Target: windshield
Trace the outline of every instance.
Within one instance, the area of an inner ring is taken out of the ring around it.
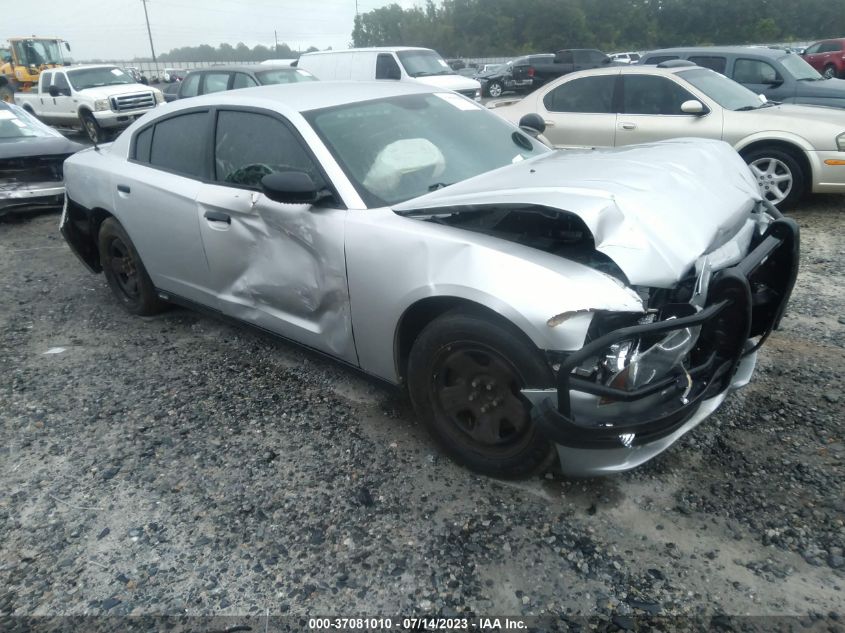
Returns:
[[[78,91],[89,88],[113,85],[131,84],[135,82],[133,78],[117,67],[100,67],[98,68],[92,68],[72,70],[67,71],[68,78],[73,88]]]
[[[260,84],[265,85],[293,83],[311,81],[316,81],[316,77],[307,71],[302,69],[296,69],[288,68],[286,69],[279,69],[255,72],[255,74]]]
[[[398,203],[486,172],[551,150],[518,130],[486,109],[453,93],[428,93],[392,97],[364,102],[352,103],[305,113],[305,117],[321,137],[354,185],[369,208]]]
[[[59,133],[48,127],[19,107],[8,103],[7,107],[0,107],[0,141],[11,141],[24,138],[35,137],[62,137]]]
[[[676,73],[682,78],[712,99],[725,109],[731,110],[756,109],[762,105],[760,98],[750,90],[714,71],[707,69],[700,68]]]
[[[412,77],[418,77],[436,75],[451,75],[456,73],[449,66],[445,60],[440,57],[435,51],[421,49],[419,50],[408,50],[396,52],[398,57],[408,75]]]
[[[12,44],[16,52],[20,64],[28,66],[34,66],[39,67],[43,65],[54,64],[63,64],[64,62],[58,41],[54,40],[37,40],[30,39],[13,42]]]
[[[819,73],[802,58],[795,54],[788,54],[779,59],[784,68],[797,80],[802,81],[816,81],[825,79]]]

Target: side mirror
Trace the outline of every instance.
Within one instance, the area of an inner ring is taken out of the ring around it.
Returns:
[[[65,47],[69,53],[71,50],[71,48],[68,42],[64,42]]]
[[[262,192],[270,199],[276,202],[287,204],[312,204],[320,199],[319,190],[309,174],[297,171],[288,171],[286,172],[275,172],[265,175],[260,182]]]
[[[545,122],[539,114],[533,113],[529,113],[522,117],[519,122],[519,127],[528,134],[535,138],[544,132],[546,127]]]
[[[52,85],[48,87],[48,92],[51,97],[58,97],[63,95],[63,91],[55,85]]]
[[[776,88],[782,85],[785,82],[781,79],[773,79],[765,84],[772,88]]]
[[[704,105],[699,101],[694,99],[683,102],[681,106],[681,111],[686,114],[701,115],[705,114],[707,111]]]

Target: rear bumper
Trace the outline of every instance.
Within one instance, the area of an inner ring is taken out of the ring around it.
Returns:
[[[556,389],[523,391],[532,404],[532,418],[537,427],[558,446],[562,470],[568,474],[587,476],[626,470],[638,466],[663,451],[716,410],[729,392],[748,383],[756,363],[756,351],[780,322],[797,275],[799,239],[797,223],[781,218],[770,225],[766,233],[746,257],[735,266],[716,272],[710,283],[704,308],[687,316],[680,312],[652,323],[623,328],[600,337],[566,358],[560,365]],[[698,327],[700,333],[688,361],[669,370],[635,389],[619,388],[576,375],[575,370],[602,356],[610,347],[631,341],[662,340],[671,333]]]

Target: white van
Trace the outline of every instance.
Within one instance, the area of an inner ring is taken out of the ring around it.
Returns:
[[[439,54],[431,49],[408,47],[378,47],[316,52],[304,54],[299,58],[298,67],[308,70],[320,80],[368,80],[378,79],[408,81],[415,81],[436,87],[454,91],[473,99],[480,100],[481,94],[480,83],[473,79],[456,74]]]

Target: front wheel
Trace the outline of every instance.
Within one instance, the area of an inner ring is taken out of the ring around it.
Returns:
[[[0,101],[7,103],[14,103],[14,92],[12,88],[8,85],[0,86]]]
[[[122,225],[115,218],[108,218],[103,222],[99,232],[99,246],[100,260],[107,282],[115,296],[130,313],[143,316],[155,314],[161,311],[166,305],[159,299],[152,282],[134,246]]]
[[[803,196],[805,191],[806,177],[801,166],[791,154],[776,148],[762,148],[743,155],[757,181],[763,196],[780,209],[784,209],[794,206]]]
[[[491,81],[487,86],[487,92],[489,97],[496,98],[500,97],[503,94],[504,90],[502,83],[497,81]]]
[[[410,354],[407,373],[410,396],[419,418],[444,451],[456,461],[480,473],[496,477],[513,478],[531,475],[550,462],[553,456],[552,444],[538,432],[530,417],[530,406],[520,392],[526,386],[544,386],[552,383],[551,370],[542,355],[523,334],[490,319],[464,312],[450,312],[432,321],[415,341]]]
[[[836,78],[837,75],[835,65],[829,64],[824,67],[822,75],[827,79]]]

